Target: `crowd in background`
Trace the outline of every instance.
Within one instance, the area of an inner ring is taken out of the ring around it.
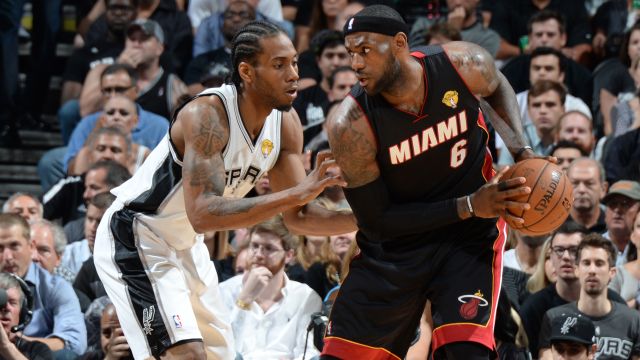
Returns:
[[[329,148],[323,122],[358,81],[341,33],[347,19],[367,5],[380,3],[396,7],[410,26],[409,43],[414,47],[464,40],[485,48],[516,92],[526,142],[538,154],[555,156],[574,187],[574,202],[568,221],[553,233],[532,237],[510,229],[510,241],[504,256],[504,277],[495,336],[501,358],[550,358],[551,325],[567,306],[591,319],[596,327],[598,359],[640,358],[640,259],[640,43],[640,2],[627,0],[76,0],[77,30],[63,76],[57,115],[64,145],[47,151],[37,165],[43,196],[17,192],[5,202],[0,219],[0,268],[25,280],[32,289],[28,295],[13,280],[0,277],[0,288],[16,289],[18,298],[30,295],[33,311],[31,322],[15,333],[10,329],[23,321],[19,308],[12,321],[0,316],[8,337],[0,336],[0,345],[8,341],[29,358],[85,359],[128,358],[128,345],[93,264],[92,253],[97,225],[114,198],[108,191],[129,179],[167,132],[175,109],[204,89],[222,84],[231,72],[231,39],[250,20],[274,22],[286,31],[298,51],[299,91],[293,106],[303,124],[305,164],[311,170],[315,152]],[[278,217],[250,228],[204,235],[216,268],[225,305],[229,306],[238,356],[247,359],[315,357],[320,353],[322,331],[310,331],[309,324],[321,325],[341,280],[347,274],[349,260],[358,253],[354,233],[331,237],[293,236]],[[23,0],[0,6],[0,147],[19,147],[19,127],[43,128],[42,114],[52,70],[46,65],[53,58],[61,20],[61,0],[32,0],[31,61],[24,88],[18,87],[18,40]],[[428,303],[408,359],[426,359],[430,340],[430,315]],[[502,140],[490,127],[490,147],[496,168],[514,163]],[[331,188],[315,201],[332,210],[349,209],[341,188]],[[267,287],[257,286],[263,274],[252,270],[259,264],[275,275]],[[270,193],[268,176],[259,181],[251,196]],[[234,299],[257,291],[253,297],[266,301],[238,304]],[[25,346],[26,342],[44,343],[47,347]],[[1,313],[10,313],[11,301]]]

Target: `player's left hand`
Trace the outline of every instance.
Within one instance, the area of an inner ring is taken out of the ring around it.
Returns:
[[[475,216],[483,218],[494,218],[500,216],[511,216],[514,222],[524,222],[524,220],[513,217],[508,213],[520,213],[529,209],[530,205],[526,202],[521,202],[514,200],[531,192],[531,188],[523,185],[527,182],[524,177],[519,177],[503,180],[502,177],[510,167],[507,166],[502,169],[487,183],[478,189],[475,193],[471,194],[471,200]]]

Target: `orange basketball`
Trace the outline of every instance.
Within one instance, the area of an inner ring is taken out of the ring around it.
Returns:
[[[524,219],[524,225],[514,224],[505,219],[512,228],[528,235],[542,235],[555,230],[566,220],[573,203],[573,188],[566,175],[559,166],[543,159],[529,159],[513,164],[503,176],[502,180],[518,177],[526,177],[525,185],[531,187],[531,192],[521,197],[530,204],[530,209],[520,214],[512,214]]]

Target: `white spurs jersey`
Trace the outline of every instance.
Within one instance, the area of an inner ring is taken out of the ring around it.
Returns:
[[[133,177],[120,186],[111,191],[125,207],[139,214],[138,218],[165,239],[188,238],[188,234],[195,234],[186,216],[182,184],[182,161],[179,157],[168,133],[136,172]],[[229,123],[229,138],[223,153],[226,181],[223,197],[242,198],[252,189],[257,181],[276,163],[280,150],[280,143],[282,112],[273,110],[266,119],[262,130],[256,141],[252,142],[243,124],[237,104],[237,93],[234,85],[224,85],[218,88],[206,89],[196,97],[214,95],[219,97],[224,104]]]

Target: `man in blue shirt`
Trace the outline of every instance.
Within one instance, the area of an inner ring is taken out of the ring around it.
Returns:
[[[48,191],[56,182],[66,176],[68,164],[77,154],[82,147],[93,130],[102,113],[98,111],[83,118],[73,131],[68,147],[61,147],[53,149],[44,154],[38,164],[38,173],[44,193]],[[114,64],[107,67],[101,75],[100,87],[104,101],[115,95],[123,95],[135,101],[138,95],[136,72],[131,67],[121,64]],[[163,117],[144,110],[138,104],[138,123],[132,130],[132,141],[153,149],[168,132],[169,124],[168,120]]]
[[[83,314],[81,313],[79,302],[71,285],[59,276],[52,275],[44,269],[32,262],[31,258],[33,245],[30,239],[30,231],[28,223],[18,215],[12,214],[0,214],[0,267],[2,271],[14,273],[33,285],[32,292],[34,300],[32,320],[23,332],[24,338],[30,341],[39,341],[46,344],[52,351],[71,352],[80,355],[85,352],[87,345],[86,341],[87,337]]]

